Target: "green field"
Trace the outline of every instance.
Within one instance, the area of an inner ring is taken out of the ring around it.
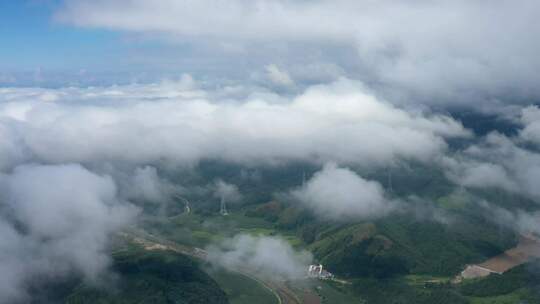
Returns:
[[[263,219],[259,218],[245,216],[240,210],[227,216],[216,214],[203,216],[195,213],[187,214],[183,214],[172,219],[148,218],[144,223],[144,229],[153,234],[162,236],[167,239],[181,244],[203,248],[210,244],[212,244],[239,234],[247,234],[257,236],[274,236],[278,234],[282,238],[289,242],[294,247],[302,247],[304,244],[302,240],[294,234],[289,232],[277,230],[274,224]]]

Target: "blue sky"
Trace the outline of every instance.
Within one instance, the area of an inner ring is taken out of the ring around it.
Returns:
[[[38,84],[45,86],[59,86],[67,84],[76,85],[80,83],[96,84],[118,82],[121,74],[125,74],[130,68],[126,56],[129,52],[128,45],[124,41],[121,33],[102,29],[91,29],[69,26],[56,21],[54,15],[62,4],[60,0],[0,0],[0,84],[24,86]]]
[[[0,48],[0,69],[14,72],[19,72],[25,70],[43,69],[62,70],[74,70],[87,69],[90,65],[99,67],[101,59],[105,57],[115,56],[121,47],[118,38],[118,34],[102,30],[94,30],[80,29],[66,26],[54,21],[52,17],[55,9],[59,6],[59,1],[0,0],[0,35],[3,47]]]
[[[190,54],[206,54],[211,49],[195,50],[191,44],[178,40],[173,42],[148,35],[100,28],[81,27],[59,22],[54,16],[63,6],[63,0],[0,0],[0,86],[31,86],[36,85],[50,87],[69,85],[104,85],[134,82],[146,82],[159,80],[165,78],[178,78],[185,73],[197,74],[198,70],[213,75],[216,68],[224,62],[214,62],[215,55],[194,57]],[[235,73],[228,70],[229,75]]]
[[[0,85],[30,86],[34,85],[47,86],[55,86],[87,84],[103,84],[117,81],[117,79],[111,79],[113,70],[119,71],[123,69],[121,59],[125,46],[120,38],[120,34],[105,30],[97,29],[84,29],[61,24],[52,17],[62,2],[57,0],[0,0],[0,60]],[[111,65],[116,62],[116,66]]]

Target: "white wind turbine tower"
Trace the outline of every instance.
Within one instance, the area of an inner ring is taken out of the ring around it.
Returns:
[[[389,167],[387,172],[388,174],[388,190],[389,192],[393,192],[392,175],[391,168]]]
[[[225,196],[223,195],[221,195],[220,210],[220,214],[224,216],[225,216],[229,214],[226,208],[226,203]]]
[[[183,201],[185,205],[184,208],[184,212],[188,214],[190,214],[191,213],[190,202],[185,198],[177,194],[176,193],[175,197]]]
[[[225,216],[229,214],[226,204],[228,202],[237,202],[241,200],[241,196],[236,185],[227,183],[221,180],[217,180],[215,184],[214,196],[220,200],[220,214]]]

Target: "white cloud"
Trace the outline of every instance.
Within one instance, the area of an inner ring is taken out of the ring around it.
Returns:
[[[123,176],[116,177],[119,179],[119,183],[123,183],[123,187],[126,192],[125,194],[127,198],[135,200],[141,200],[149,202],[158,203],[166,202],[175,191],[174,185],[160,177],[155,167],[147,166],[135,168],[135,169],[131,177]]]
[[[213,245],[207,248],[208,254],[208,260],[215,265],[238,271],[248,272],[258,277],[262,277],[276,279],[300,279],[305,277],[308,266],[312,260],[312,255],[306,251],[295,251],[287,241],[278,237],[273,237],[261,236],[257,237],[245,234],[242,234],[230,239],[223,240],[220,244]]]
[[[518,191],[519,187],[511,178],[504,167],[498,164],[490,163],[479,161],[463,159],[458,160],[450,158],[444,158],[443,165],[447,170],[448,177],[456,183],[462,186],[477,188],[491,188],[489,187],[501,188],[510,191]]]
[[[509,138],[503,135],[496,133],[492,133],[478,143],[472,145],[454,157],[446,157],[442,162],[442,166],[447,169],[448,176],[457,183],[465,186],[478,187],[498,187],[503,189],[521,194],[534,200],[540,200],[540,190],[536,182],[540,179],[540,154],[534,151],[525,149],[517,144],[518,138]]]
[[[525,140],[536,144],[540,146],[540,109],[536,106],[530,106],[522,109],[522,115],[521,120],[525,127],[520,133],[521,138]]]
[[[460,102],[470,105],[470,100],[503,98],[511,95],[523,99],[540,96],[538,78],[540,42],[536,39],[540,34],[540,29],[534,26],[540,5],[536,0],[513,1],[499,0],[492,2],[477,0],[396,2],[391,0],[370,1],[342,0],[317,0],[313,1],[293,0],[265,1],[221,0],[165,0],[158,3],[144,0],[110,0],[106,1],[75,0],[68,2],[57,14],[58,20],[79,26],[103,28],[140,33],[160,33],[166,36],[194,43],[205,41],[244,45],[246,41],[256,45],[248,56],[256,57],[265,50],[264,58],[275,58],[276,49],[283,61],[292,64],[302,61],[339,63],[341,67],[365,80],[382,85],[391,94],[414,96],[428,102]],[[341,62],[341,53],[353,47],[357,53]],[[230,70],[238,68],[234,63]],[[246,61],[242,54],[241,61]]]
[[[304,93],[291,97],[254,93],[243,100],[231,96],[227,88],[215,91],[198,89],[190,82],[120,86],[82,89],[70,88],[52,90],[38,89],[5,89],[0,96],[0,130],[6,130],[7,138],[2,138],[6,143],[0,149],[6,149],[8,158],[2,161],[4,168],[11,163],[32,160],[51,163],[120,161],[142,164],[165,160],[176,164],[192,164],[202,159],[210,158],[242,163],[269,163],[293,160],[350,162],[368,165],[379,165],[400,159],[429,160],[446,149],[445,138],[469,136],[461,125],[449,117],[402,110],[376,98],[358,82],[342,79],[333,84],[308,87]],[[55,101],[43,102],[41,96],[53,93],[59,98]]]
[[[271,65],[266,66],[266,71],[268,79],[273,83],[278,86],[287,87],[293,86],[294,82],[291,77],[287,71],[281,69],[277,66],[275,64],[271,64]]]
[[[29,297],[26,288],[29,281],[38,277],[46,280],[73,274],[82,274],[87,281],[95,283],[107,272],[109,257],[107,250],[108,239],[111,233],[129,223],[136,214],[136,209],[117,200],[115,185],[110,177],[96,175],[77,165],[42,166],[38,165],[27,165],[15,168],[12,174],[0,176],[1,201],[0,210],[0,270],[4,279],[0,280],[0,303],[12,303],[16,301],[23,301]]]
[[[382,186],[377,182],[366,180],[347,168],[340,168],[333,164],[326,164],[322,170],[316,173],[303,187],[292,192],[293,196],[322,217],[334,219],[365,218],[377,217],[385,214],[394,208],[394,204],[387,200]]]
[[[215,182],[214,189],[214,196],[218,198],[226,200],[228,202],[239,202],[242,198],[242,196],[238,189],[237,185],[227,183],[222,180],[218,180]]]
[[[502,208],[485,201],[481,201],[480,204],[486,211],[492,219],[501,224],[512,229],[520,234],[525,235],[531,233],[540,234],[540,223],[539,225],[540,213],[538,212],[527,212],[519,209],[515,210],[510,210]]]

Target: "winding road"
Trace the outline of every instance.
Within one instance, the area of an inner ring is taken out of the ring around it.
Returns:
[[[136,243],[141,245],[147,250],[170,250],[175,252],[193,257],[200,260],[207,261],[207,252],[200,248],[190,247],[172,242],[138,229],[134,229],[128,232],[121,233],[121,236],[125,237]],[[259,277],[245,269],[238,269],[236,272],[255,281],[271,291],[276,296],[278,304],[321,304],[320,298],[314,293],[307,293],[302,297],[300,297],[282,282],[278,281],[272,281]]]

